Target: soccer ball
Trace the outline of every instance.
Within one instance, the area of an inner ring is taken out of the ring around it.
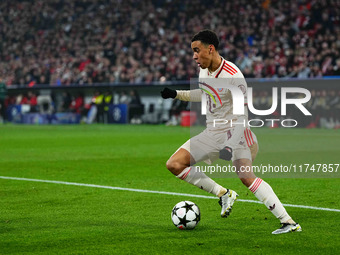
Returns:
[[[200,210],[198,206],[194,203],[190,201],[181,201],[174,206],[171,213],[171,218],[173,223],[177,228],[182,229],[194,229],[199,222],[200,220]]]

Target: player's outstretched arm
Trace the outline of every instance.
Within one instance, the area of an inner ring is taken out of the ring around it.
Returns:
[[[170,98],[182,100],[182,101],[199,102],[201,101],[201,97],[202,93],[200,89],[188,90],[173,90],[168,88],[164,88],[161,92],[161,94],[162,98],[166,99]]]
[[[161,92],[161,94],[162,98],[166,99],[170,98],[174,98],[172,99],[176,98],[177,94],[176,90],[173,90],[168,88],[164,88]]]

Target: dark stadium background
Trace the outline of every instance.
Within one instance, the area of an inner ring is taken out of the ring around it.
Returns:
[[[340,34],[339,1],[238,1],[234,3],[227,1],[172,1],[168,0],[150,1],[115,1],[111,0],[99,1],[17,1],[1,1],[0,30],[0,64],[1,76],[7,86],[8,92],[4,102],[5,106],[17,104],[32,104],[24,111],[33,112],[42,111],[43,100],[38,100],[34,97],[50,95],[54,112],[76,112],[82,114],[82,119],[85,123],[92,99],[98,95],[110,94],[112,98],[110,103],[131,103],[134,109],[126,122],[163,123],[171,120],[170,114],[179,114],[187,105],[171,105],[170,101],[160,102],[159,91],[165,86],[188,89],[189,80],[198,76],[198,70],[192,58],[190,43],[191,36],[201,29],[214,29],[220,38],[220,54],[237,65],[248,79],[249,85],[257,91],[254,97],[255,106],[264,110],[271,102],[271,86],[307,87],[314,96],[307,107],[314,112],[313,117],[305,121],[299,126],[331,128],[339,128],[340,93],[337,78],[340,74]],[[100,115],[105,106],[97,99],[98,109]],[[140,94],[140,99],[131,98],[130,93]],[[107,116],[93,121],[107,122]],[[168,123],[178,124],[181,120],[179,116],[176,121]],[[297,115],[292,108],[292,115]]]

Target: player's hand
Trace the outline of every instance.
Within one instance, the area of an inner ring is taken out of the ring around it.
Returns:
[[[219,154],[219,158],[227,161],[230,161],[232,157],[232,148],[231,148],[227,146],[226,146],[221,150],[220,150]]]
[[[161,93],[162,98],[166,99],[169,98],[175,98],[177,96],[177,92],[178,91],[167,88],[164,88],[160,93]]]

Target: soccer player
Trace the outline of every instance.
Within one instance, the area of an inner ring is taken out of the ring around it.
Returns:
[[[238,196],[236,192],[230,189],[227,189],[218,184],[194,166],[197,163],[203,161],[210,163],[219,158],[226,160],[231,160],[241,181],[280,221],[282,225],[280,228],[272,232],[272,234],[279,234],[302,230],[300,225],[294,221],[288,214],[280,201],[269,184],[260,178],[257,178],[251,170],[252,162],[255,158],[258,150],[258,143],[255,134],[251,131],[247,125],[248,121],[248,111],[246,101],[247,85],[243,75],[237,66],[221,57],[218,52],[219,41],[217,36],[213,31],[207,30],[203,30],[194,35],[191,42],[191,47],[193,51],[193,59],[200,68],[199,79],[223,79],[223,81],[233,86],[238,86],[243,92],[245,103],[245,115],[233,115],[232,95],[228,89],[217,89],[221,104],[216,103],[212,100],[207,100],[206,122],[207,127],[203,132],[184,143],[169,159],[166,164],[167,168],[180,179],[196,186],[219,197],[219,203],[222,208],[221,213],[221,217],[228,217],[232,209],[234,203]],[[194,102],[200,102],[201,100],[204,83],[198,82],[201,89],[185,90],[174,90],[167,88],[160,92],[164,99],[170,98]],[[232,120],[236,123],[246,123],[245,127],[241,125],[227,126],[215,126],[214,119]]]

